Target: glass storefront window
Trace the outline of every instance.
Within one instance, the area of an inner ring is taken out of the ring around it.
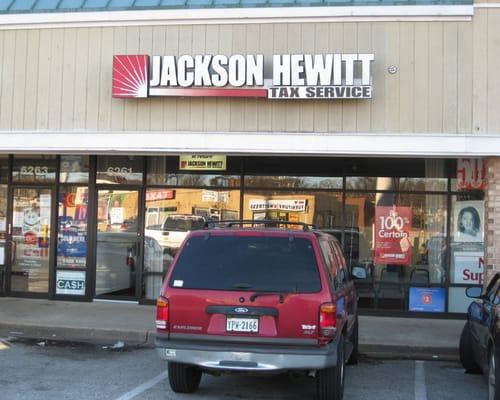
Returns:
[[[157,299],[165,275],[169,268],[175,254],[190,231],[203,228],[205,221],[216,220],[239,219],[239,213],[240,191],[223,189],[194,189],[150,188],[146,190],[145,223],[144,262],[144,294],[147,299]]]
[[[139,192],[134,190],[98,190],[97,218],[98,216],[97,226],[96,276],[96,295],[134,297],[136,293],[136,272],[140,270],[139,247],[139,227],[138,222]]]
[[[420,194],[374,193],[364,194],[350,193],[346,195],[346,233],[359,236],[357,241],[359,248],[354,254],[358,255],[358,259],[347,259],[349,265],[363,267],[366,272],[366,279],[359,279],[355,281],[359,291],[361,307],[389,308],[409,311],[432,311],[425,308],[419,309],[413,300],[420,295],[421,288],[444,285],[446,276],[446,195]],[[432,310],[444,312],[444,289],[437,287],[434,297],[443,300]]]
[[[14,183],[51,183],[55,182],[56,172],[57,167],[56,162],[56,157],[50,155],[34,156],[14,155],[12,178]]]
[[[47,293],[50,259],[51,204],[52,198],[50,189],[16,188],[13,194],[12,237],[12,250],[13,254],[11,270],[11,287],[12,291]]]
[[[197,187],[195,186],[216,187],[239,187],[240,183],[240,177],[236,175],[226,175],[204,174],[169,174],[164,177],[164,184],[171,186],[190,186]]]
[[[268,188],[291,189],[297,189],[301,188],[306,189],[342,189],[342,177],[322,177],[300,176],[266,176],[260,175],[256,176],[252,175],[247,175],[245,178],[245,187]]]
[[[88,187],[66,187],[61,189],[59,194],[58,215],[58,232],[57,255],[57,268],[68,269],[86,269],[87,240],[87,225],[88,217],[87,213],[88,207]]]
[[[354,280],[359,292],[361,308],[396,309],[404,311],[443,311],[446,298],[449,312],[464,312],[468,300],[465,296],[466,286],[483,283],[485,222],[484,209],[484,162],[480,159],[445,160],[441,159],[349,159],[309,158],[302,163],[293,157],[227,157],[228,171],[181,171],[178,156],[97,156],[97,185],[96,295],[157,299],[164,278],[180,245],[190,230],[202,228],[206,221],[237,219],[301,222],[312,224],[338,238],[350,267],[363,267],[367,277]],[[58,290],[59,281],[85,281],[87,269],[88,224],[94,217],[87,215],[90,156],[75,155],[45,156],[28,155],[0,156],[0,294],[4,288],[8,221],[12,222],[11,285],[12,292],[48,293],[48,286],[51,202],[58,200],[57,241],[54,245],[56,284],[55,294],[77,294]],[[428,294],[440,300],[433,310],[416,303],[417,297],[423,298]],[[9,173],[12,177],[12,209],[7,210]],[[136,273],[143,273],[140,287]],[[139,204],[144,190],[145,204]],[[239,187],[245,188],[243,199]],[[120,184],[133,186],[103,186]]]
[[[342,208],[342,197],[341,193],[316,192],[303,192],[255,191],[245,191],[243,209],[243,219],[254,220],[271,220],[293,222],[300,222],[310,224],[314,224],[320,228],[333,228],[341,226]]]
[[[97,160],[97,184],[142,184],[143,178],[143,166],[144,158],[139,156],[99,156]]]
[[[145,235],[153,238],[170,253],[175,253],[188,231],[202,228],[205,221],[216,220],[239,219],[240,190],[209,189],[161,189],[151,188],[146,191]]]
[[[89,178],[89,156],[69,155],[62,155],[60,159],[60,177],[59,179],[61,183],[87,183]]]
[[[369,191],[380,190],[385,190],[416,191],[427,191],[432,192],[443,191],[447,191],[448,178],[435,178],[395,177],[346,177],[346,186],[347,190],[365,190]]]
[[[228,159],[228,172],[206,171],[201,171],[197,173],[185,172],[179,172],[179,157],[163,157],[158,156],[147,158],[147,181],[148,185],[185,186],[240,187],[240,176],[234,173],[235,167],[230,165],[235,163]],[[236,170],[239,172],[239,168]]]

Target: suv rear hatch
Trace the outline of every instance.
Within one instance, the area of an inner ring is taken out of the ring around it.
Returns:
[[[322,287],[320,272],[311,234],[255,231],[205,231],[192,233],[183,246],[169,277],[165,293],[169,304],[169,327],[171,335],[176,333],[240,337],[238,341],[261,341],[265,338],[288,339],[306,339],[307,344],[317,343],[319,311],[322,302],[329,301],[328,290]],[[292,340],[289,344],[297,344]]]

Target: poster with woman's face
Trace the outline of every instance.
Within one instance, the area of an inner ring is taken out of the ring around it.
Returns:
[[[484,238],[484,201],[460,201],[455,203],[454,212],[454,242],[483,242]]]

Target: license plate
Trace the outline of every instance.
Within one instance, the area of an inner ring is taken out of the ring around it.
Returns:
[[[236,318],[228,317],[226,323],[226,331],[231,332],[246,332],[257,333],[259,329],[259,320],[256,318]]]

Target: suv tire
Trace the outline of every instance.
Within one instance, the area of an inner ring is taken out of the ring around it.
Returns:
[[[464,368],[467,372],[473,373],[477,373],[481,372],[481,370],[475,359],[473,349],[471,328],[470,327],[469,322],[466,322],[461,334],[459,345],[459,354],[461,363]]]
[[[177,393],[191,393],[195,392],[198,388],[202,377],[202,372],[198,369],[194,367],[188,365],[172,362],[168,362],[168,376],[170,385],[173,391]]]
[[[358,316],[356,316],[356,318],[353,329],[351,337],[351,341],[353,348],[350,356],[348,360],[347,364],[351,365],[355,365],[358,363],[359,341],[359,323]]]
[[[487,376],[488,386],[488,400],[500,400],[500,388],[498,376],[499,376],[499,372],[497,367],[498,357],[496,356],[496,352],[493,346],[490,346],[489,354],[488,359],[488,372]]]
[[[345,370],[344,349],[344,343],[343,338],[341,335],[337,350],[337,366],[323,369],[316,372],[316,380],[317,400],[342,400],[344,388],[344,374]]]

